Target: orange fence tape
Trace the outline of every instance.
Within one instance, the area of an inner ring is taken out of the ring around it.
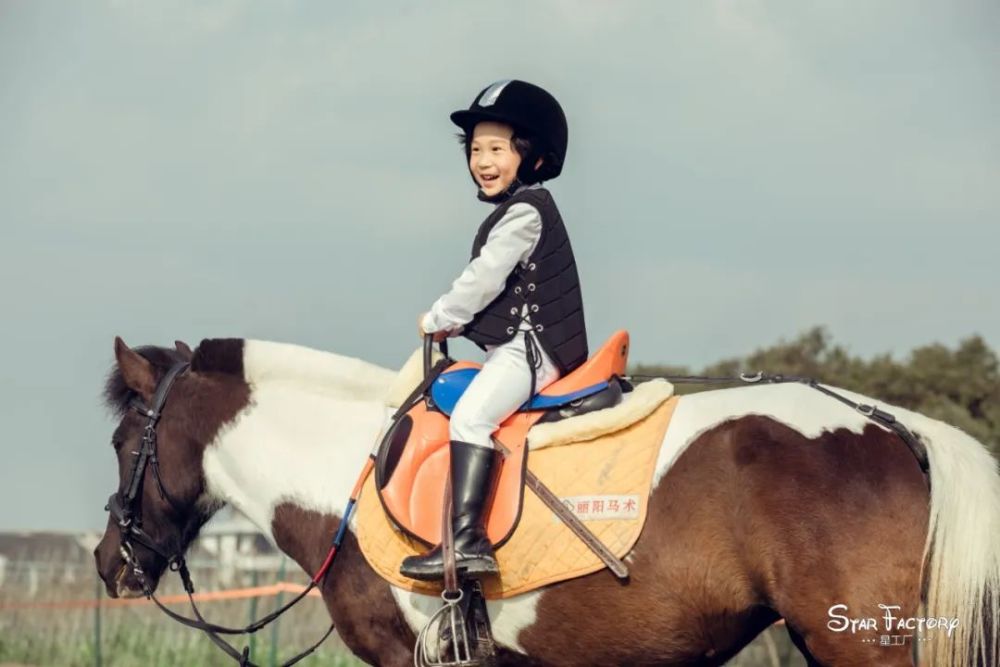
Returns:
[[[145,598],[123,599],[96,599],[17,603],[0,603],[0,611],[26,609],[59,609],[76,608],[115,607],[138,605],[152,605],[152,601]],[[286,582],[280,582],[273,585],[199,593],[193,595],[196,602],[220,601],[273,596],[283,593],[297,594],[304,590],[305,586]],[[163,604],[179,604],[188,602],[187,594],[178,594],[159,598]],[[320,592],[315,589],[309,592],[308,597],[320,597]]]

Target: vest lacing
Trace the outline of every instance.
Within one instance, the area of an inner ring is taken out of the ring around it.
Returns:
[[[525,355],[529,368],[531,380],[530,385],[529,401],[535,396],[537,385],[537,374],[543,363],[543,350],[534,334],[534,330],[543,331],[543,324],[533,324],[530,318],[530,313],[539,311],[538,306],[528,303],[529,294],[535,291],[535,284],[530,282],[524,285],[525,271],[520,265],[514,270],[521,284],[515,286],[513,292],[522,302],[520,309],[515,306],[511,310],[511,314],[517,314],[521,323],[527,325],[527,329],[523,330],[525,338]],[[516,328],[512,325],[507,327],[507,333],[516,335]],[[536,263],[532,262],[529,266],[528,271],[533,271]]]

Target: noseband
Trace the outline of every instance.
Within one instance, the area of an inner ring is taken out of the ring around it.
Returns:
[[[141,584],[144,594],[150,599],[168,616],[182,624],[205,632],[212,641],[242,666],[253,666],[249,659],[249,646],[241,652],[218,636],[253,633],[268,625],[309,594],[309,592],[324,581],[345,534],[361,482],[371,468],[371,461],[367,464],[351,498],[331,547],[320,569],[300,593],[276,610],[243,628],[231,628],[207,622],[198,609],[193,598],[195,589],[184,559],[184,546],[179,538],[168,546],[161,545],[142,528],[141,499],[147,467],[151,470],[160,495],[178,514],[182,514],[181,508],[166,491],[160,475],[157,451],[157,426],[169,393],[177,378],[189,369],[189,362],[179,362],[171,367],[159,382],[149,407],[137,396],[131,399],[129,407],[147,419],[139,449],[133,453],[135,458],[124,490],[112,494],[105,508],[118,523],[120,536],[119,551],[124,561]],[[169,609],[156,598],[135,553],[133,542],[142,546],[165,560],[169,569],[179,573],[195,617],[188,618]],[[335,630],[332,623],[325,634],[313,645],[284,663],[283,667],[295,664],[312,653]]]

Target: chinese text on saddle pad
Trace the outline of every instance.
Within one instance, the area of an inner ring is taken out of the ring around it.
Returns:
[[[640,517],[640,500],[638,494],[630,494],[626,495],[586,495],[566,497],[560,499],[566,507],[570,510],[581,520],[600,520],[633,519]],[[553,514],[553,521],[560,520]]]

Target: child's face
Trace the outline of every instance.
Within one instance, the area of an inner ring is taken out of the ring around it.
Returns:
[[[505,124],[489,121],[482,121],[475,126],[471,143],[469,167],[475,179],[486,196],[492,196],[504,191],[509,187],[516,177],[522,159],[512,145],[513,128]]]

